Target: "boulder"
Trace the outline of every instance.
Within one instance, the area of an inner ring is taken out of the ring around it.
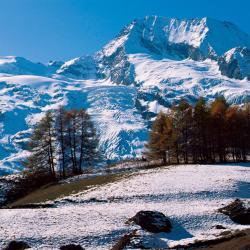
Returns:
[[[22,241],[12,241],[4,248],[2,249],[5,250],[22,250],[30,248],[30,246],[26,243]]]
[[[214,228],[217,229],[221,230],[222,229],[226,229],[224,226],[220,225],[215,225]]]
[[[250,207],[246,208],[244,204],[240,199],[237,199],[225,207],[219,209],[218,211],[224,214],[229,216],[231,220],[237,223],[244,225],[249,225],[250,223]]]
[[[162,213],[157,211],[139,211],[135,216],[130,219],[130,221],[132,221],[136,224],[140,226],[141,226],[141,228],[149,232],[156,233],[164,232],[168,233],[171,231],[172,227],[170,220]]]
[[[84,248],[83,248],[79,245],[73,244],[69,244],[67,245],[62,246],[61,245],[60,250],[84,250]]]

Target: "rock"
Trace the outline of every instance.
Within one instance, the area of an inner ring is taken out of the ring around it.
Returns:
[[[150,232],[155,233],[165,232],[167,233],[171,231],[172,227],[170,220],[162,213],[157,211],[139,211],[135,216],[130,219],[130,221],[132,221],[138,225],[142,227],[142,229],[146,230]]]
[[[220,225],[215,225],[214,228],[219,229],[226,229],[224,226]]]
[[[30,246],[26,243],[22,241],[12,241],[2,250],[22,250],[30,248]]]
[[[83,248],[79,245],[72,244],[68,244],[68,245],[61,246],[60,249],[61,250],[84,250],[84,248]]]
[[[249,81],[250,77],[250,49],[246,48],[237,47],[232,49],[227,52],[221,57],[220,57],[218,61],[220,71],[221,71],[222,75],[228,76],[229,78],[242,79],[246,77]]]
[[[224,207],[219,209],[218,211],[224,214],[229,216],[231,220],[237,223],[244,225],[249,225],[250,223],[250,207],[246,208],[241,200],[237,199],[235,201]]]

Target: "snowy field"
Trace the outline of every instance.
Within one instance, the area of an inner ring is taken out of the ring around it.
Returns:
[[[217,212],[217,209],[238,198],[250,202],[250,164],[231,165],[190,165],[174,166],[141,171],[130,175],[125,179],[64,198],[57,201],[55,208],[39,209],[5,209],[0,212],[0,242],[1,247],[11,240],[23,240],[31,245],[35,249],[56,249],[63,244],[72,243],[79,243],[86,249],[109,249],[123,234],[139,227],[125,224],[127,220],[141,210],[159,210],[169,217],[173,225],[172,233],[151,234],[141,230],[137,231],[150,247],[173,247],[178,244],[192,242],[196,239],[211,239],[217,237],[223,230],[215,229],[215,225],[222,225],[227,229],[243,229],[248,227],[235,224],[226,216]]]

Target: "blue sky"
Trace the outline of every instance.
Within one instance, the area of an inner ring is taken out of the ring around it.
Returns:
[[[117,34],[123,26],[135,19],[148,15],[158,15],[170,17],[188,18],[209,16],[218,19],[231,21],[250,34],[250,0],[202,0],[144,0],[0,0],[0,55],[14,55],[23,56],[29,59],[36,61],[46,62],[51,59],[56,60],[66,60],[75,57],[87,54],[91,54],[99,49]]]

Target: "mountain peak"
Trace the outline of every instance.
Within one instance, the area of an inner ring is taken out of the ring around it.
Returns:
[[[186,19],[171,18],[158,16],[147,16],[141,19],[137,19],[127,26],[117,38],[111,41],[108,45],[104,47],[103,52],[105,56],[109,56],[122,46],[125,49],[127,54],[141,53],[148,52],[167,56],[176,52],[176,45],[180,45],[179,51],[183,51],[178,55],[181,59],[186,56],[190,56],[188,52],[183,50],[198,50],[199,54],[198,59],[203,59],[208,58],[212,49],[214,55],[221,56],[227,51],[235,47],[250,47],[250,36],[241,30],[235,25],[226,21],[219,21],[215,19],[206,17],[202,18]]]

